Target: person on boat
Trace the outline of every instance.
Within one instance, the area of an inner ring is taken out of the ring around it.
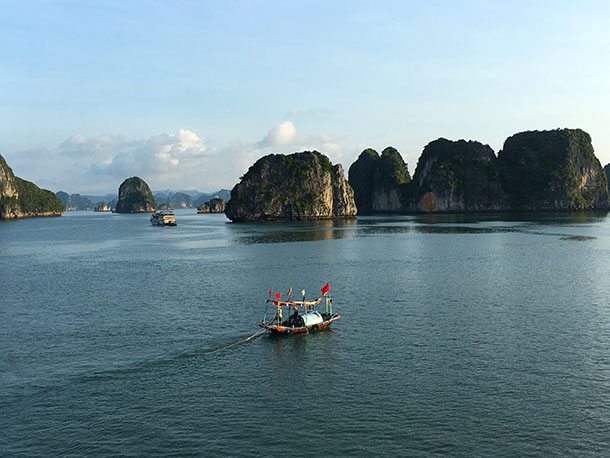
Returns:
[[[277,316],[276,314],[277,323],[280,324],[282,323],[282,310],[280,306],[278,306],[277,309]]]
[[[294,307],[294,312],[291,317],[290,320],[290,324],[291,322],[292,326],[298,326],[299,320],[298,310],[297,307]]]

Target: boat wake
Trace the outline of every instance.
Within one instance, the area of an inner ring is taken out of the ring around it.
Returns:
[[[268,332],[264,329],[256,333],[241,339],[235,342],[216,348],[210,350],[205,353],[210,354],[217,353],[239,345],[255,339],[260,336]]]
[[[114,380],[118,377],[140,372],[150,371],[173,363],[179,360],[202,358],[207,358],[256,339],[267,332],[263,329],[253,334],[234,340],[225,343],[215,347],[195,348],[184,351],[151,357],[112,367],[102,368],[69,374],[55,374],[55,376],[48,376],[41,379],[18,382],[6,388],[11,388],[13,392],[8,391],[0,395],[0,399],[5,398],[9,399],[24,393],[24,390],[31,392],[44,392],[63,387],[71,386],[76,383],[110,380]]]

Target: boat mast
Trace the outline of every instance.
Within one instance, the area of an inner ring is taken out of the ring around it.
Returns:
[[[272,289],[269,289],[268,292],[268,298],[265,304],[265,306],[263,312],[263,323],[265,323],[267,318],[268,308],[268,304],[271,299],[272,295]]]

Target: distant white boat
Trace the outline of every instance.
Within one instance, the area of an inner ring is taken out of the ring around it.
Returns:
[[[175,226],[177,225],[175,216],[172,210],[159,210],[152,214],[150,220],[152,225],[163,226]]]

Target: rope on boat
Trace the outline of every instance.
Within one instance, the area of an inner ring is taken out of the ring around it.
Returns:
[[[215,353],[224,350],[228,349],[254,339],[267,332],[267,330],[263,329],[263,330],[259,331],[254,334],[244,338],[238,341],[222,347],[213,350],[208,353]]]

